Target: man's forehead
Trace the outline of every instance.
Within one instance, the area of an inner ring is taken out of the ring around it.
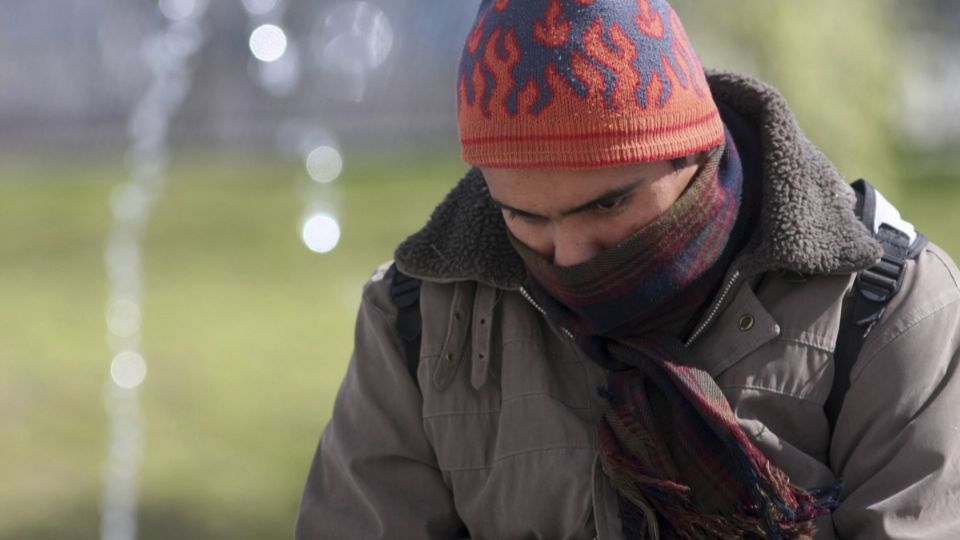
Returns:
[[[589,197],[620,186],[640,180],[657,178],[669,173],[673,170],[669,162],[655,162],[616,167],[607,167],[587,169],[483,168],[481,170],[493,197],[544,198],[560,200]]]
[[[583,205],[595,202],[605,197],[616,196],[633,189],[645,182],[661,177],[672,169],[668,162],[633,165],[625,167],[588,169],[481,169],[492,197],[500,206],[539,215],[557,215],[570,212]]]

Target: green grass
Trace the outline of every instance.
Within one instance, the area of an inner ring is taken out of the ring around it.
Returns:
[[[435,203],[463,171],[459,162],[426,157],[380,158],[347,155],[344,173],[332,187],[311,186],[298,163],[259,163],[250,157],[190,158],[172,163],[168,189],[159,201],[144,238],[145,281],[143,350],[150,368],[141,392],[146,446],[140,477],[141,539],[198,538],[262,539],[290,537],[301,489],[318,436],[327,419],[351,349],[352,326],[362,284],[378,264],[390,258],[396,243],[423,223]],[[108,423],[103,404],[109,358],[103,312],[107,293],[102,251],[111,223],[108,195],[126,176],[120,164],[83,163],[46,165],[0,165],[0,294],[0,434],[0,538],[97,538]],[[959,183],[955,172],[904,183],[896,202],[915,223],[951,253],[960,254]],[[327,255],[311,254],[299,240],[298,225],[309,195],[337,201],[343,234],[339,248]]]
[[[328,255],[312,254],[299,240],[298,227],[312,186],[298,163],[261,164],[241,159],[194,159],[172,163],[168,188],[158,203],[143,242],[145,277],[143,348],[150,370],[141,391],[146,446],[141,473],[141,538],[290,538],[300,490],[320,431],[330,415],[333,399],[352,347],[352,327],[362,284],[379,263],[391,258],[394,244],[421,225],[432,207],[463,170],[456,161],[348,157],[344,173],[335,185],[315,195],[339,198],[342,235],[339,247]],[[0,471],[0,538],[97,538],[107,429],[103,394],[110,358],[105,340],[103,247],[111,222],[107,197],[126,174],[119,165],[83,164],[0,168],[0,292],[4,293],[0,317]]]
[[[904,167],[910,177],[901,181],[900,198],[893,201],[900,209],[904,217],[913,223],[924,233],[956,259],[960,259],[960,200],[960,158],[953,156],[944,160],[917,160],[918,165]]]

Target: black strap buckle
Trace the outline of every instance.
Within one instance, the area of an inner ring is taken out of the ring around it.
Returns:
[[[883,223],[876,237],[885,251],[881,259],[875,266],[860,272],[856,284],[858,292],[867,300],[880,304],[884,304],[899,292],[902,285],[910,250],[910,239],[907,234]]]
[[[859,293],[867,300],[878,303],[885,303],[897,294],[902,286],[906,265],[906,260],[900,259],[885,254],[877,265],[861,272],[858,277],[856,285]]]

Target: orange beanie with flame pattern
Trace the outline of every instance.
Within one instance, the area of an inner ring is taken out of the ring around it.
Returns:
[[[479,167],[570,169],[604,167],[671,159],[695,154],[720,145],[725,132],[701,65],[674,10],[663,0],[483,0],[460,60],[458,79],[458,118],[463,160]]]

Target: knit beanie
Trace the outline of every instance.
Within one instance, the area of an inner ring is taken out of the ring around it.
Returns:
[[[592,168],[665,160],[692,155],[718,146],[724,139],[723,126],[699,61],[674,10],[663,0],[482,0],[478,15],[464,47],[458,73],[458,119],[463,161],[476,166],[507,168]]]

